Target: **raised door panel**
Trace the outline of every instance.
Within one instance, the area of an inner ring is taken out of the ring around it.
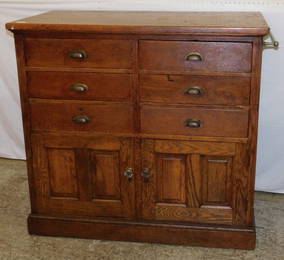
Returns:
[[[212,156],[201,156],[201,165],[202,171],[201,171],[203,178],[202,185],[203,183],[203,201],[204,205],[217,205],[230,206],[232,202],[231,200],[232,186],[231,184],[232,180],[232,157]]]
[[[79,195],[78,190],[77,176],[75,168],[75,154],[73,150],[67,149],[47,149],[47,157],[49,169],[49,176],[50,197],[55,198],[72,198],[76,199]]]
[[[103,152],[91,151],[91,159],[94,166],[90,172],[92,176],[92,189],[93,187],[92,193],[93,199],[108,199],[119,200],[121,199],[120,192],[120,177],[117,173],[119,172],[119,154],[117,151],[111,152]]]
[[[133,169],[133,140],[129,138],[95,137],[87,137],[71,135],[43,134],[36,134],[32,136],[34,168],[34,176],[37,188],[37,207],[39,213],[58,214],[81,216],[114,217],[130,218],[134,216],[134,184],[133,180],[125,175],[126,169]]]
[[[232,225],[234,222],[234,216],[238,208],[233,200],[234,196],[238,197],[239,191],[233,189],[233,182],[240,174],[238,168],[237,144],[231,143],[224,143],[180,141],[154,140],[144,140],[142,146],[142,168],[147,170],[148,174],[142,177],[142,214],[144,219],[151,220],[203,223]]]
[[[185,181],[185,156],[181,155],[181,156],[162,154],[156,156],[157,168],[159,169],[157,172],[157,201],[161,203],[177,203],[181,204],[185,203],[185,189],[183,188]]]

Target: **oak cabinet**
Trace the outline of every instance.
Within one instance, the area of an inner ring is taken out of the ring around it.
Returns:
[[[38,214],[59,214],[81,216],[87,216],[133,218],[134,214],[134,194],[133,167],[133,142],[132,138],[87,137],[66,135],[34,134],[31,139],[33,154],[33,168],[36,173],[34,182],[35,181],[37,187],[36,192],[36,206]]]
[[[232,187],[234,174],[238,175],[237,165],[239,159],[236,154],[236,145],[232,143],[215,143],[179,141],[147,140],[142,143],[143,187],[142,199],[143,203],[143,218],[154,220],[179,221],[184,222],[226,224],[233,225],[233,200],[232,202],[233,192]]]
[[[174,244],[250,249],[255,247],[255,231],[253,201],[260,83],[263,36],[270,31],[260,13],[249,12],[243,13],[103,12],[54,11],[7,24],[6,27],[14,33],[16,48],[27,159],[31,206],[31,213],[28,218],[28,229],[31,234]]]

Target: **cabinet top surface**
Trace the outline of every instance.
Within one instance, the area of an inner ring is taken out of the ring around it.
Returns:
[[[261,13],[257,12],[173,12],[111,11],[53,11],[19,20],[6,24],[6,28],[14,32],[48,32],[46,31],[59,32],[114,33],[137,33],[162,34],[166,33],[175,34],[193,34],[216,35],[264,35],[269,32],[269,28]]]

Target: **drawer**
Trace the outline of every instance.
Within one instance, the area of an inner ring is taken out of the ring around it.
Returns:
[[[141,132],[149,134],[157,134],[180,135],[206,136],[231,137],[247,137],[248,121],[248,111],[232,109],[218,109],[196,108],[172,107],[159,107],[146,105],[148,106],[142,106],[141,111]]]
[[[91,39],[40,39],[28,38],[25,41],[26,65],[31,66],[54,67],[81,67],[104,68],[117,68],[126,69],[132,67],[132,41],[125,40]]]
[[[139,48],[139,63],[141,69],[152,70],[179,71],[227,72],[251,72],[252,47],[251,43],[216,42],[200,42],[178,41],[154,41],[146,40],[144,41],[140,41]]]
[[[82,99],[105,100],[118,100],[125,101],[130,100],[131,82],[131,74],[100,73],[56,72],[28,72],[27,76],[28,82],[28,91],[30,97],[43,98],[70,99]]]
[[[228,104],[241,105],[249,105],[250,87],[250,78],[241,77],[195,76],[169,75],[153,75],[141,74],[140,77],[141,97],[141,101],[150,102],[184,103],[197,104],[220,104],[224,105]]]
[[[110,104],[95,102],[56,101],[41,101],[33,100],[30,102],[31,112],[31,124],[33,130],[51,130],[74,131],[87,131],[110,132],[132,132],[133,128],[133,110],[131,105],[114,103]]]

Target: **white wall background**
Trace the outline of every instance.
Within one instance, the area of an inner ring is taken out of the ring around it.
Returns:
[[[170,11],[261,11],[269,24],[274,34],[275,38],[280,41],[280,47],[278,51],[272,50],[265,50],[263,58],[263,70],[260,115],[257,169],[256,189],[266,191],[284,193],[284,82],[284,50],[282,46],[284,45],[284,0],[174,0],[64,0],[39,0],[35,1],[27,0],[14,0],[6,1],[0,0],[0,157],[23,159],[25,158],[17,78],[16,61],[14,50],[13,36],[5,30],[5,23],[14,20],[37,14],[51,10],[135,10]]]

